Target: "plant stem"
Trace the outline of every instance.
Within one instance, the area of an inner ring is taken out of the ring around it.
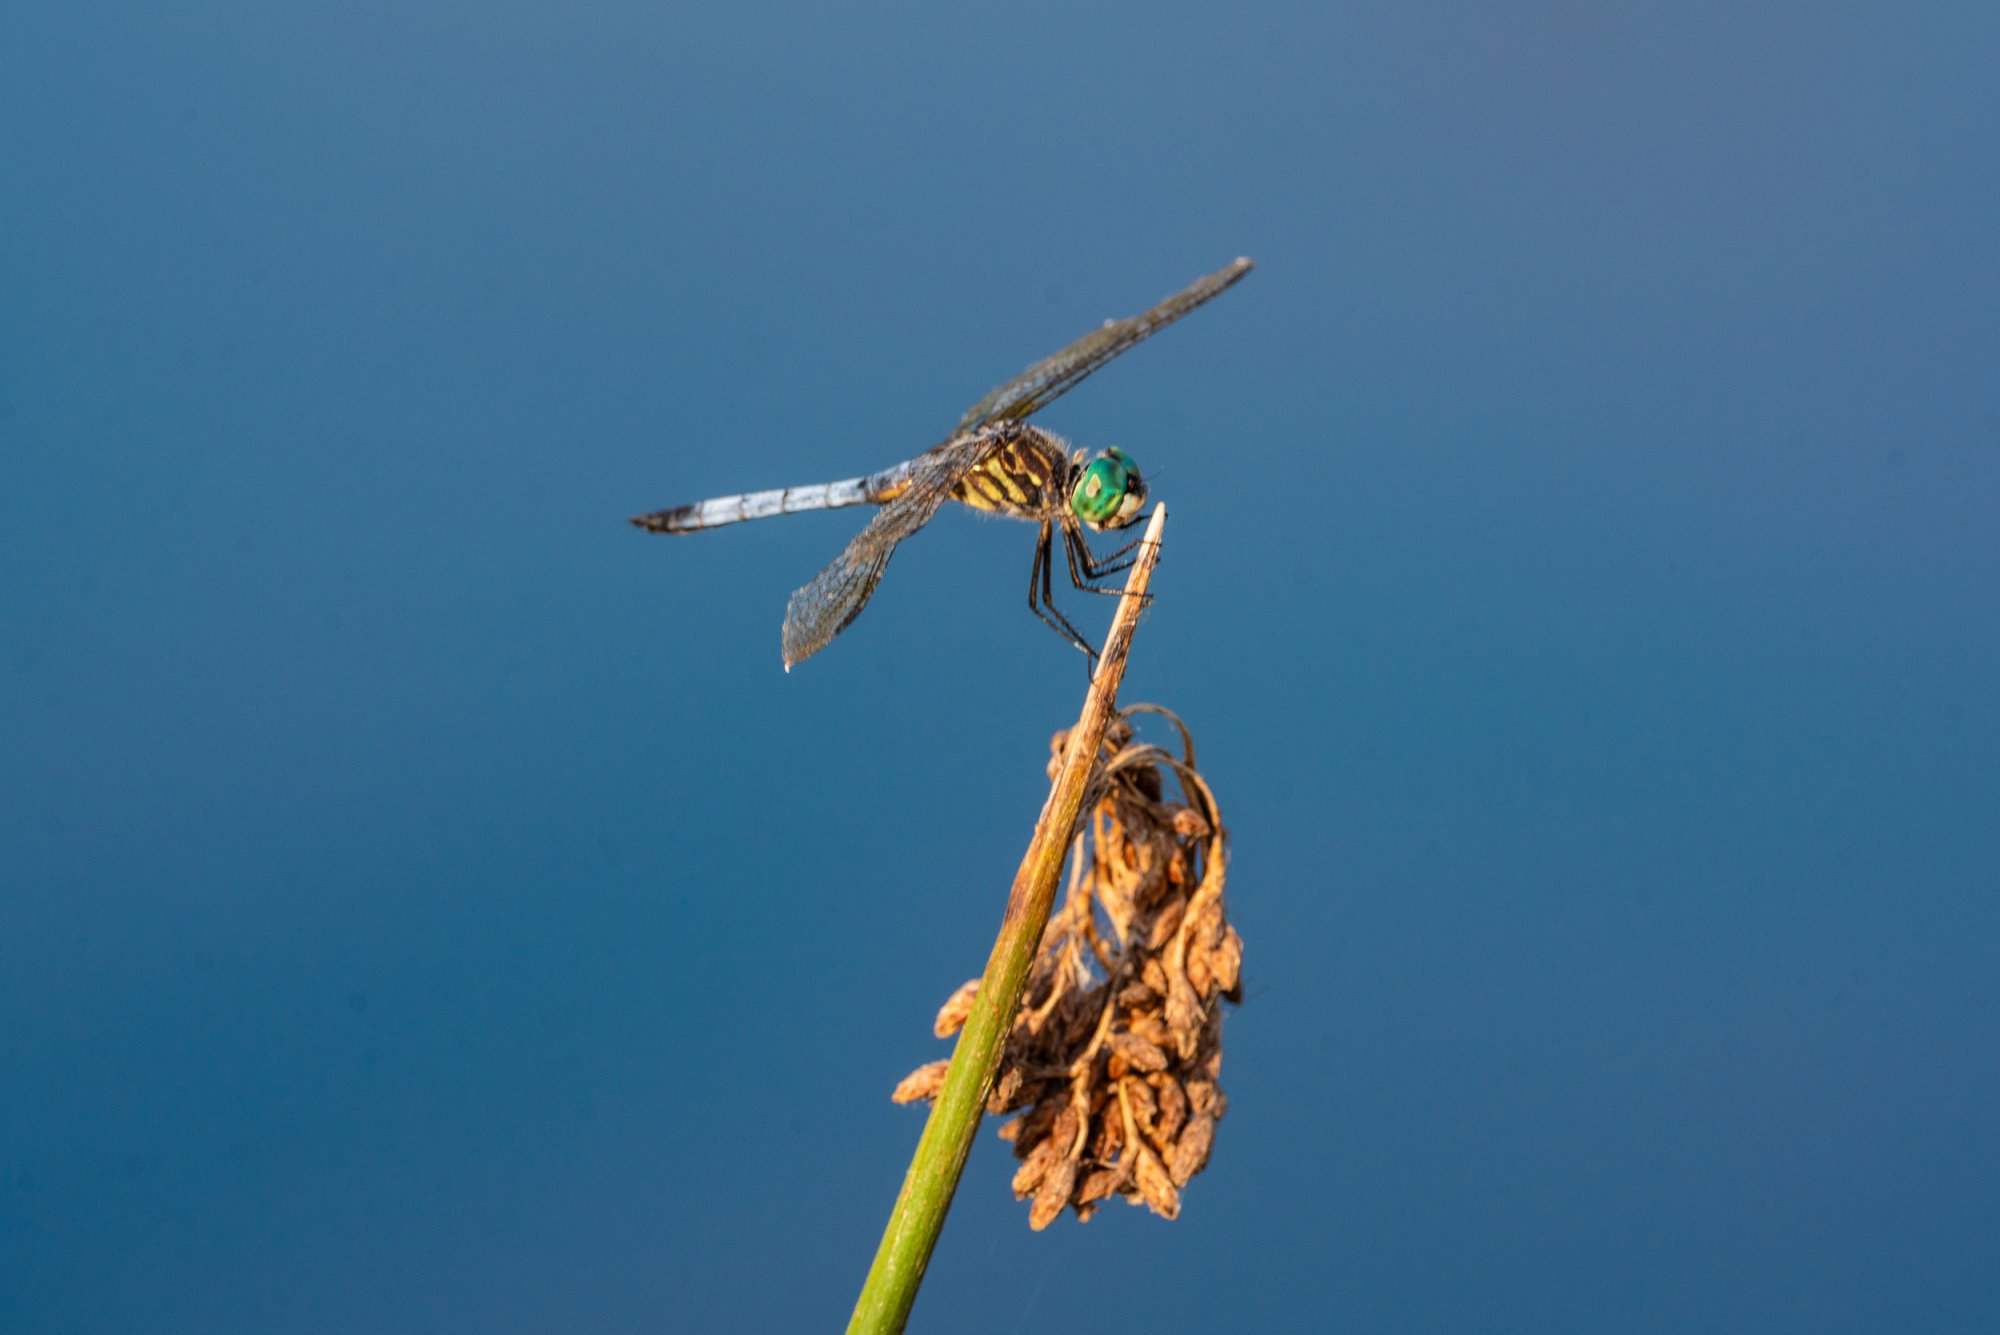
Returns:
[[[849,1335],[890,1335],[903,1330],[966,1161],[1018,1007],[1021,992],[1050,914],[1059,876],[1129,656],[1132,638],[1158,552],[1166,507],[1158,505],[1153,514],[1121,598],[1076,726],[1070,731],[1060,766],[1014,881],[1000,930],[970,1013],[956,1045],[942,1089],[932,1109],[848,1327]]]

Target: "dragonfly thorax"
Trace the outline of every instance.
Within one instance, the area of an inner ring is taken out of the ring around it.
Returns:
[[[1070,508],[1086,525],[1099,530],[1124,528],[1137,520],[1146,500],[1147,488],[1137,466],[1119,448],[1111,447],[1077,469],[1070,494]]]

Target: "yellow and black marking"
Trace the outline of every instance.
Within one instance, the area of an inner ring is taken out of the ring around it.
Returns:
[[[953,485],[949,496],[975,510],[1038,522],[1061,513],[1067,505],[1066,491],[1073,465],[1067,450],[1059,439],[1034,428],[1010,424],[1002,428],[981,459]],[[891,503],[907,490],[911,482],[906,467],[862,480],[867,500],[877,504]]]
[[[959,481],[951,495],[971,508],[1026,519],[1040,519],[1062,506],[1062,486],[1069,463],[1064,452],[1037,433],[1024,432],[1001,444]]]

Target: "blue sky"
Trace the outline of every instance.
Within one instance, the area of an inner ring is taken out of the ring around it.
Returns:
[[[0,999],[0,1329],[41,1332],[804,1330],[845,1320],[919,1126],[886,1092],[934,1054],[930,1013],[983,959],[1042,791],[1046,743],[1081,698],[1078,659],[1020,605],[1033,530],[949,511],[907,546],[862,619],[789,677],[777,657],[783,603],[860,525],[852,511],[671,540],[631,531],[626,515],[724,492],[850,477],[926,449],[989,387],[1086,330],[1248,253],[1256,273],[1038,418],[1083,446],[1128,449],[1173,517],[1125,695],[1184,715],[1230,826],[1248,995],[1227,1036],[1230,1114],[1176,1224],[1122,1208],[1031,1236],[1000,1143],[981,1137],[914,1328],[1013,1333],[1086,1314],[1177,1330],[1960,1331],[1999,1324],[1999,774],[2000,24],[1986,7],[1163,6],[949,9],[364,5],[73,5],[10,16],[0,64]]]

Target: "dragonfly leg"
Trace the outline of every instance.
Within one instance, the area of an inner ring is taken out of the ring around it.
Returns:
[[[1052,629],[1068,642],[1086,654],[1093,669],[1099,653],[1055,606],[1052,594],[1052,524],[1043,522],[1031,571],[1028,599],[1030,609]]]
[[[1083,552],[1086,573],[1094,579],[1107,574],[1118,573],[1130,568],[1136,558],[1132,555],[1145,539],[1140,536],[1102,557],[1098,557],[1085,544]]]
[[[1144,539],[1138,539],[1101,559],[1095,556],[1080,529],[1065,524],[1064,539],[1072,584],[1079,590],[1110,596],[1120,596],[1124,592],[1121,587],[1099,585],[1093,581],[1128,570],[1137,558],[1130,555]],[[1143,595],[1142,605],[1150,604],[1151,594]]]

